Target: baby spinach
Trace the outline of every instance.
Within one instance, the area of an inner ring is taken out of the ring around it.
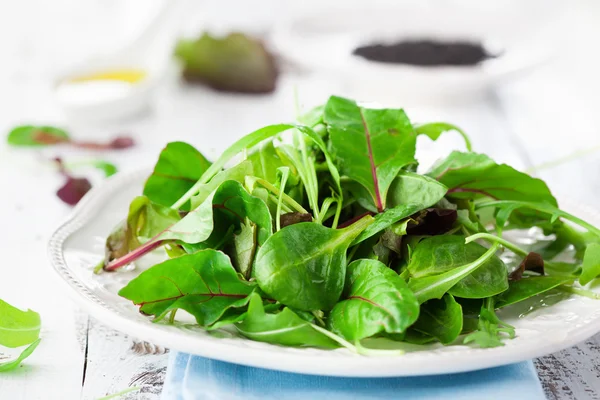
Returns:
[[[562,276],[533,276],[520,279],[520,280],[510,282],[508,290],[504,292],[497,297],[496,307],[501,308],[519,302],[548,291],[570,282],[573,282],[574,278]]]
[[[343,174],[358,182],[368,190],[372,197],[374,205],[380,212],[384,210],[388,189],[400,170],[405,166],[414,162],[416,136],[411,124],[403,110],[385,109],[369,109],[361,107],[354,101],[332,95],[325,107],[323,119],[327,126],[334,154],[337,159]]]
[[[445,235],[447,236],[434,236],[420,241],[412,253],[407,267],[412,279],[417,280],[435,276],[454,271],[464,265],[476,261],[486,253],[487,249],[476,243],[465,244],[465,239],[461,236]],[[508,289],[507,269],[503,262],[495,255],[490,255],[485,263],[456,283],[448,292],[455,296],[465,298],[487,298],[503,292]]]
[[[211,163],[196,149],[192,146],[184,142],[171,142],[162,150],[152,173],[145,183],[143,194],[156,203],[166,206],[170,206],[188,191],[198,180],[204,171],[210,167]],[[189,206],[183,208],[189,210]]]
[[[443,199],[448,189],[446,186],[432,178],[407,171],[400,171],[396,177],[392,182],[387,195],[387,207],[392,208],[398,205],[411,204],[420,204],[423,209],[431,206]]]
[[[210,325],[218,320],[226,310],[245,306],[248,302],[248,297],[256,288],[256,284],[244,281],[239,278],[229,259],[224,253],[210,249],[201,251],[165,261],[143,272],[119,291],[119,295],[130,300],[140,307],[140,312],[160,318],[171,310],[182,309],[193,315],[200,326]]]
[[[352,262],[348,267],[344,292],[344,300],[335,305],[329,316],[328,327],[331,331],[338,334],[352,342],[356,342],[379,333],[402,333],[417,320],[419,313],[419,305],[414,295],[403,280],[393,271],[379,261],[362,259]]]
[[[585,285],[600,275],[600,244],[594,243],[590,243],[587,247],[584,254],[583,262],[581,267],[582,269],[581,274],[579,278],[579,282],[581,285]]]
[[[300,223],[288,226],[273,234],[258,251],[254,268],[257,281],[261,289],[270,296],[288,306],[303,310],[330,310],[338,300],[342,292],[346,270],[346,251],[354,239],[374,220],[368,216],[343,229],[332,229],[313,223]]]
[[[235,324],[236,329],[244,336],[257,341],[284,345],[289,346],[305,346],[325,348],[335,348],[339,347],[338,343],[333,340],[319,330],[315,329],[313,324],[300,317],[288,307],[277,313],[266,313],[261,299],[259,295],[254,292],[250,298],[247,314],[243,320]]]
[[[450,344],[456,340],[461,333],[463,328],[463,314],[461,305],[455,300],[453,296],[447,293],[441,300],[436,299],[432,299],[428,301],[421,306],[419,318],[411,328],[418,332],[435,338],[444,345]]]

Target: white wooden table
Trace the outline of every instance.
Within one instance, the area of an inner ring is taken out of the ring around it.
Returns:
[[[16,372],[0,375],[0,398],[16,400],[53,399],[96,399],[136,385],[142,389],[123,397],[133,399],[158,399],[166,371],[167,349],[145,344],[106,327],[79,311],[58,285],[46,259],[46,242],[53,229],[69,214],[69,208],[58,201],[53,194],[61,183],[61,178],[44,159],[60,154],[72,159],[86,157],[78,153],[51,150],[38,153],[9,149],[2,139],[0,146],[0,250],[3,256],[0,265],[0,298],[22,307],[28,307],[39,312],[43,320],[42,341],[36,352]],[[600,145],[600,129],[597,118],[600,101],[599,59],[586,56],[585,44],[599,33],[594,25],[600,15],[596,6],[581,15],[581,25],[570,32],[579,40],[564,52],[563,58],[527,77],[495,89],[470,102],[410,110],[414,120],[447,120],[462,127],[472,136],[474,149],[521,169],[527,169],[570,153]],[[293,114],[293,85],[298,84],[302,98],[314,103],[337,89],[324,82],[284,77],[275,95],[253,97],[216,94],[203,89],[185,87],[173,84],[163,90],[152,113],[127,122],[102,126],[72,126],[74,135],[94,137],[129,132],[141,143],[135,150],[117,154],[103,154],[99,157],[114,160],[123,171],[151,164],[166,141],[187,140],[213,157],[235,138],[260,126],[290,118]],[[0,68],[0,132],[7,132],[12,125],[27,122],[63,123],[50,97],[47,77],[40,71],[48,54],[36,52],[35,36],[28,36],[22,45],[9,47],[14,64]],[[600,385],[600,335],[576,347],[536,360],[536,366],[549,399],[597,399]],[[600,153],[593,153],[566,164],[542,170],[538,173],[557,194],[598,207],[595,196],[600,196]],[[456,137],[446,137],[437,145],[443,151],[459,142]],[[16,16],[0,12],[0,26]],[[34,14],[31,23],[43,23],[42,15]],[[27,18],[25,5],[18,17]],[[0,36],[6,38],[7,32],[2,29]]]

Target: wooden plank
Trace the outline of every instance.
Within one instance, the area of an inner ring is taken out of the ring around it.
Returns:
[[[83,380],[83,389],[81,399],[86,400],[94,400],[112,394],[120,392],[131,387],[140,387],[139,391],[132,392],[122,397],[124,399],[149,400],[159,400],[167,368],[168,350],[163,347],[153,345],[146,342],[137,341],[130,337],[107,327],[90,317],[87,332],[87,339],[85,373]]]

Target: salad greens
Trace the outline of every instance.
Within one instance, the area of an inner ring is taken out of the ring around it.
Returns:
[[[173,321],[177,310],[188,312],[204,329],[229,329],[249,339],[288,346],[344,347],[367,355],[386,350],[367,349],[362,339],[375,338],[418,344],[438,342],[444,345],[463,343],[483,347],[502,346],[504,340],[518,334],[496,314],[496,310],[554,291],[597,298],[596,294],[581,287],[600,276],[600,229],[560,209],[545,182],[472,151],[467,135],[452,125],[439,122],[415,126],[401,109],[371,109],[335,95],[325,104],[298,118],[299,123],[266,126],[240,139],[212,163],[188,143],[173,142],[163,150],[141,196],[132,200],[128,214],[106,240],[106,258],[98,271],[117,271],[155,249],[164,248],[168,259],[140,273],[118,293],[157,321]],[[464,137],[468,152],[453,151],[424,174],[417,173],[416,137],[423,134],[434,140],[447,130],[456,130]],[[553,240],[523,248],[503,235],[508,230],[535,227]],[[574,262],[563,262],[565,253],[574,253]]]
[[[41,339],[39,337],[41,325],[41,320],[39,314],[31,310],[23,311],[13,306],[0,299],[0,346],[4,346],[10,348],[15,348],[29,345],[20,354],[16,359],[0,362],[0,372],[8,371],[18,367],[23,360],[30,356],[38,345]]]

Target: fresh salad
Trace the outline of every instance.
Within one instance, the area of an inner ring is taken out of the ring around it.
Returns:
[[[544,182],[472,150],[467,136],[457,127],[444,123],[413,124],[402,109],[371,109],[344,98],[332,96],[327,103],[299,117],[297,123],[266,126],[238,140],[212,163],[191,145],[181,142],[169,143],[161,153],[141,195],[132,200],[127,217],[107,238],[105,259],[96,272],[118,271],[151,251],[163,249],[166,260],[140,273],[118,292],[139,307],[140,312],[160,323],[173,323],[181,309],[194,317],[198,325],[210,330],[226,327],[249,339],[281,345],[326,348],[344,347],[362,354],[375,352],[363,339],[374,338],[416,344],[439,342],[445,345],[469,343],[473,346],[494,347],[515,336],[515,329],[498,318],[496,310],[554,290],[594,298],[598,295],[583,287],[600,275],[600,230],[577,217],[559,209],[555,198]],[[422,134],[434,140],[450,129],[463,135],[467,151],[453,151],[424,174],[417,173],[416,140]],[[505,238],[506,230],[538,228],[545,239],[523,247]],[[571,262],[557,261],[568,251]]]

